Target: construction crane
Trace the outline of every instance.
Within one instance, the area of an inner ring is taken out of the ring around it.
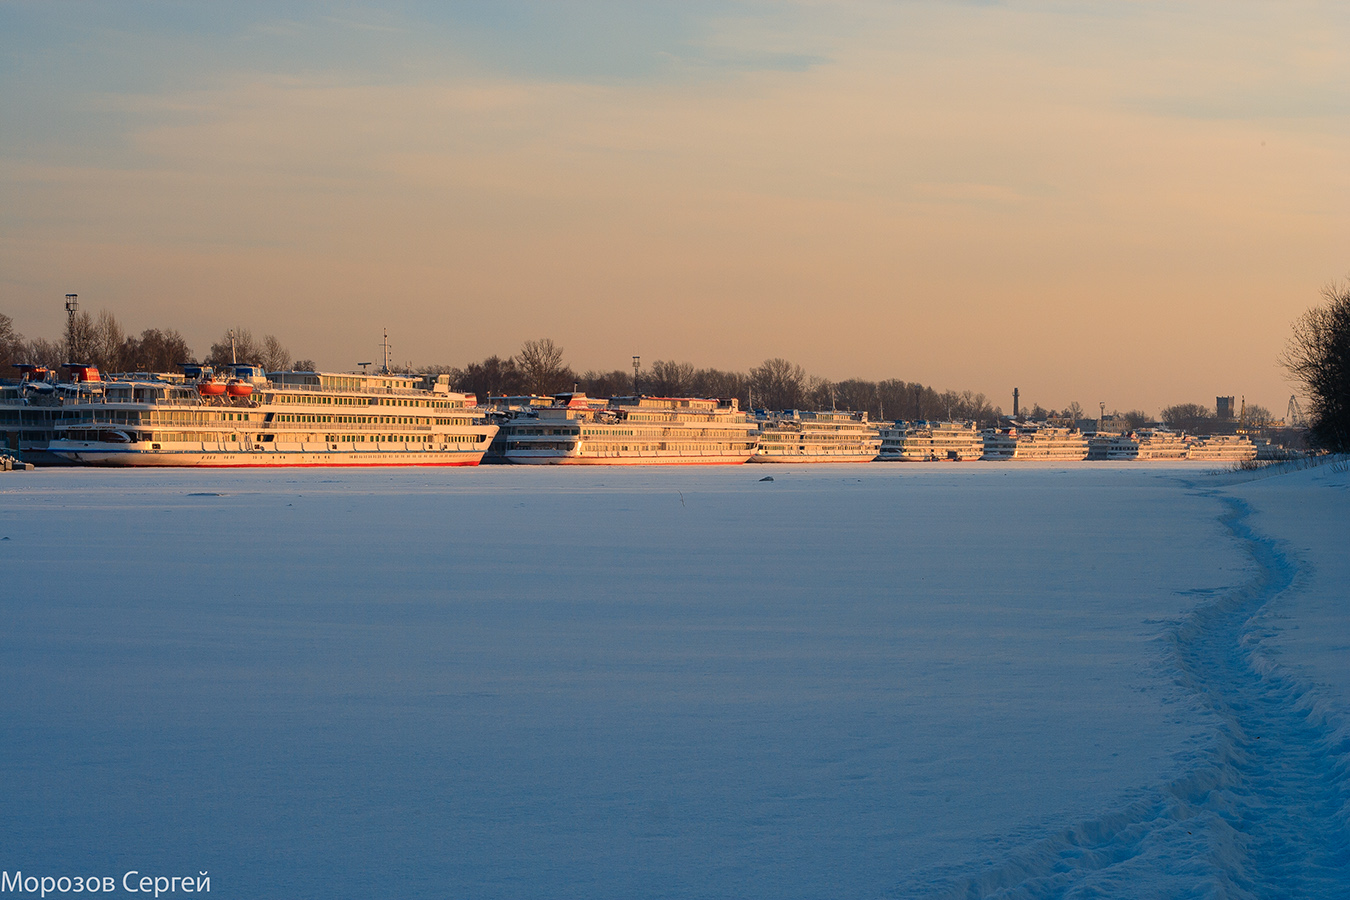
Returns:
[[[1285,419],[1286,425],[1292,427],[1304,427],[1305,423],[1304,417],[1296,395],[1291,395]]]

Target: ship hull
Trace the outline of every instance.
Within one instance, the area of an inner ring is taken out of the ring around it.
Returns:
[[[861,463],[873,461],[876,457],[876,453],[860,454],[840,454],[836,455],[814,454],[789,455],[785,454],[761,454],[757,453],[749,459],[750,463],[756,464],[819,463]]]
[[[481,460],[482,452],[396,451],[379,452],[307,451],[158,451],[116,450],[96,448],[68,448],[54,452],[68,464],[105,467],[265,468],[274,467],[371,467],[414,466],[477,466]]]
[[[514,465],[568,465],[641,466],[677,466],[742,465],[749,461],[749,455],[720,456],[638,455],[591,456],[573,455],[530,455],[520,452],[513,452],[507,454],[506,461]]]

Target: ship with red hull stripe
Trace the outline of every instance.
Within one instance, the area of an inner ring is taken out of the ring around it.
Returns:
[[[120,377],[82,381],[86,388],[56,430],[47,450],[60,460],[79,465],[126,467],[272,467],[477,466],[497,430],[472,394],[451,392],[448,376],[407,376],[388,373],[263,372],[259,366],[232,366],[224,379],[202,366],[185,366],[184,377]]]

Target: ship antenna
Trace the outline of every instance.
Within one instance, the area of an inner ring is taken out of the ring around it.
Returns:
[[[384,329],[383,350],[384,354],[382,374],[390,374],[389,364],[390,356],[390,351],[387,328]]]
[[[228,335],[230,340],[231,348],[232,364],[237,364],[237,360],[235,336],[235,330],[230,328]]]

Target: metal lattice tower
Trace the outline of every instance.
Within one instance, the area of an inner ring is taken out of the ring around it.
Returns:
[[[1303,427],[1305,424],[1304,417],[1296,395],[1291,395],[1289,402],[1285,420],[1287,425],[1294,427]]]

